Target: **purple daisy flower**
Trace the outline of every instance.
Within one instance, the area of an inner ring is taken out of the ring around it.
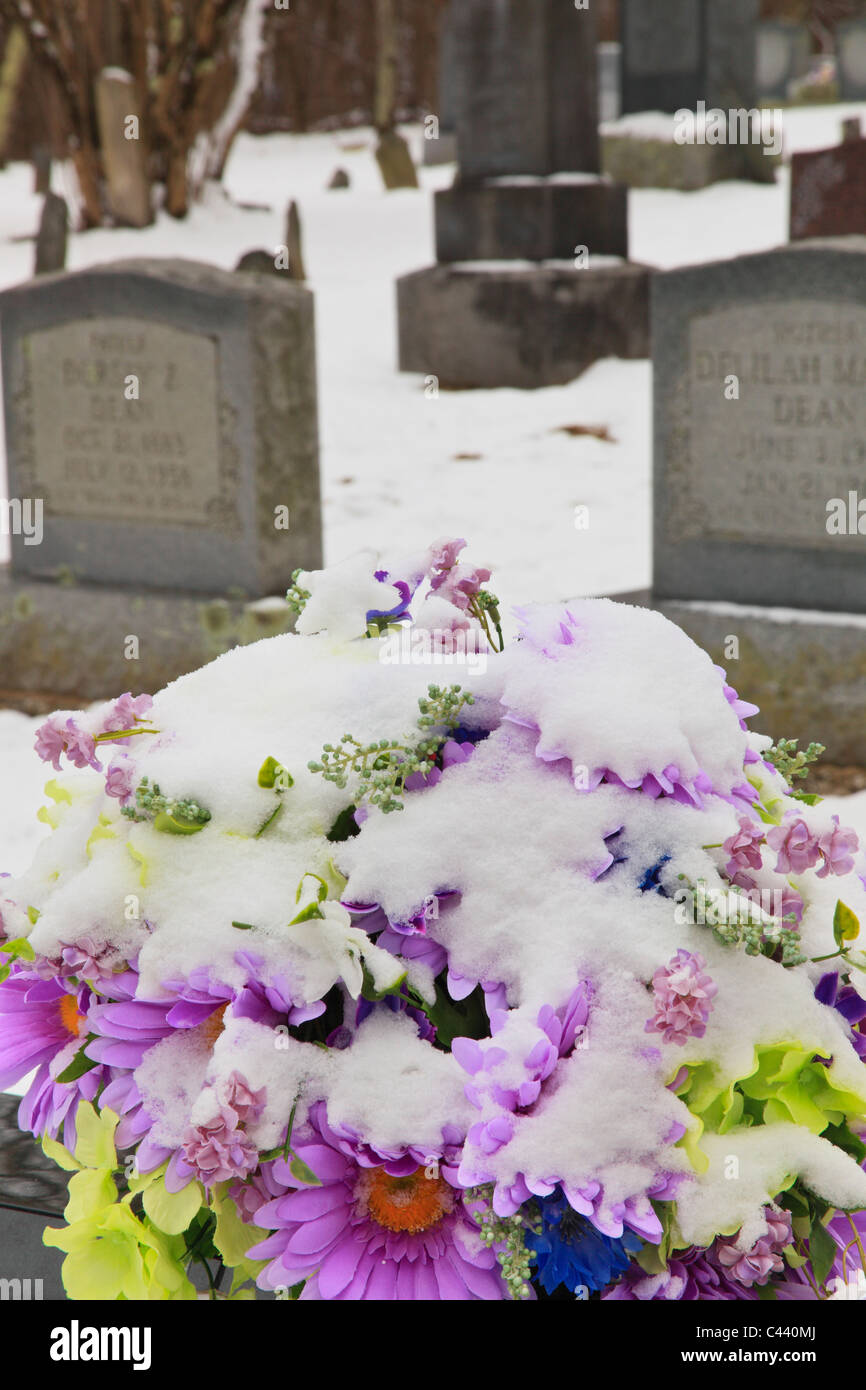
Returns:
[[[388,1172],[386,1165],[364,1166],[334,1143],[330,1129],[319,1123],[324,1107],[320,1104],[311,1109],[309,1123],[293,1143],[293,1150],[320,1180],[317,1187],[302,1184],[281,1159],[269,1165],[268,1185],[278,1185],[283,1193],[256,1210],[255,1224],[273,1233],[250,1249],[250,1257],[269,1261],[258,1277],[259,1286],[270,1290],[307,1280],[302,1300],[373,1301],[433,1301],[498,1300],[507,1293],[497,1270],[495,1254],[483,1242],[462,1194],[442,1176],[427,1176],[430,1167],[396,1175]]]
[[[55,1139],[62,1129],[68,1145],[75,1147],[75,1116],[80,1099],[93,1100],[108,1075],[103,1067],[94,1067],[73,1082],[61,1083],[57,1079],[71,1063],[91,1028],[90,1013],[95,996],[86,986],[69,987],[57,979],[45,980],[33,970],[18,968],[0,986],[0,1091],[20,1081],[35,1069],[35,1075],[18,1109],[19,1126],[37,1136],[46,1134]]]

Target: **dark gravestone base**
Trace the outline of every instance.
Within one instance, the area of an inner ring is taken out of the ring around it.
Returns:
[[[567,179],[502,182],[489,181],[478,185],[460,184],[436,194],[435,204],[437,261],[444,262],[507,259],[549,260],[554,259],[572,260],[577,246],[584,246],[593,254],[628,257],[627,188],[600,178],[577,176],[572,182]]]
[[[866,721],[862,718],[866,702],[866,616],[845,613],[833,614],[802,610],[795,615],[757,606],[665,600],[645,592],[632,595],[613,595],[615,599],[653,607],[678,625],[726,671],[729,680],[744,698],[757,704],[761,712],[750,720],[751,727],[774,738],[799,738],[801,748],[814,740],[825,744],[827,764],[866,766]],[[726,657],[726,644],[731,635],[739,639],[739,657],[735,661]]]
[[[522,269],[434,266],[398,280],[399,369],[436,377],[442,389],[516,388],[531,389],[570,382],[602,357],[613,356],[629,359],[649,356],[649,268],[628,263],[580,270],[542,266]]]
[[[18,1130],[16,1116],[20,1102],[18,1097],[0,1094],[0,1280],[20,1281],[20,1286],[3,1284],[3,1298],[62,1300],[65,1296],[60,1277],[60,1267],[64,1257],[61,1251],[42,1245],[42,1233],[47,1225],[61,1227],[63,1211],[67,1201],[67,1175],[44,1155],[39,1144],[29,1135]]]
[[[126,690],[155,692],[174,679],[214,659],[227,649],[292,629],[293,617],[286,604],[277,598],[254,602],[13,579],[7,566],[0,566],[0,683],[5,691],[43,691],[69,698],[70,702],[103,699]],[[139,659],[126,659],[124,654],[128,636],[138,637]]]

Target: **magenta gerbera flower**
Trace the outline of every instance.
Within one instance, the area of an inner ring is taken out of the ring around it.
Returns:
[[[430,1301],[497,1300],[507,1296],[492,1250],[483,1243],[462,1191],[448,1183],[434,1160],[403,1175],[388,1172],[385,1164],[367,1167],[342,1148],[325,1120],[322,1105],[315,1105],[305,1131],[292,1139],[292,1150],[319,1179],[320,1186],[304,1185],[281,1159],[266,1166],[268,1188],[283,1192],[257,1210],[254,1224],[273,1232],[249,1251],[252,1258],[270,1262],[258,1277],[260,1287],[271,1290],[308,1281],[300,1298],[311,1300],[426,1300]]]

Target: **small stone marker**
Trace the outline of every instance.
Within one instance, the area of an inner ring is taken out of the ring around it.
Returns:
[[[351,183],[349,174],[343,168],[337,168],[334,172],[328,184],[328,190],[337,190],[348,189]]]
[[[800,243],[771,252],[660,274],[654,279],[652,315],[655,407],[653,605],[678,624],[728,671],[728,680],[761,708],[751,725],[762,733],[824,742],[830,764],[866,764],[866,331],[866,237]]]
[[[153,219],[150,188],[141,136],[141,115],[135,83],[130,75],[122,70],[109,68],[102,71],[96,79],[96,103],[101,145],[106,174],[108,204],[115,221],[123,225],[142,227],[149,225]]]
[[[827,150],[794,153],[791,160],[790,237],[792,241],[820,237],[829,237],[866,234],[866,140],[855,138]]]
[[[264,249],[257,248],[244,253],[239,259],[235,268],[236,272],[250,272],[262,274],[275,274],[286,278],[286,270],[278,268],[275,255]]]
[[[49,191],[45,196],[36,243],[34,274],[38,275],[57,272],[65,268],[67,249],[68,225],[68,209],[65,200],[60,196]]]
[[[841,122],[841,139],[843,143],[849,141],[855,141],[861,139],[863,135],[861,118],[857,116],[846,118]]]
[[[389,130],[382,134],[376,147],[375,156],[380,169],[385,187],[388,191],[403,188],[418,188],[417,174],[407,142],[396,130]]]
[[[299,208],[297,204],[293,199],[288,206],[286,218],[285,244],[288,249],[288,272],[292,279],[299,281],[306,281],[306,275],[303,256],[302,233]]]
[[[836,32],[837,73],[839,88],[839,101],[866,101],[866,19],[861,18],[837,25]]]

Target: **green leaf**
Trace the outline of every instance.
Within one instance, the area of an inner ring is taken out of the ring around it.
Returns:
[[[118,1116],[108,1109],[98,1113],[90,1102],[80,1102],[76,1115],[76,1127],[78,1138],[75,1150],[75,1156],[84,1167],[114,1169],[117,1161],[113,1136],[118,1123]]]
[[[263,764],[258,774],[258,786],[267,789],[276,789],[280,792],[286,790],[294,785],[294,779],[285,767],[272,757],[268,757]]]
[[[244,931],[254,930],[258,929],[253,924],[249,924],[233,920],[231,924],[233,928]]]
[[[448,993],[445,972],[436,979],[436,1002],[426,1010],[429,1020],[437,1029],[436,1045],[449,1049],[455,1036],[463,1036],[476,1039],[489,1036],[489,1023],[485,1006],[483,991],[479,985],[466,999],[458,1001],[451,999]]]
[[[329,841],[337,843],[345,841],[356,836],[360,833],[360,828],[354,818],[356,809],[356,805],[350,805],[340,812],[326,836]]]
[[[37,922],[41,914],[39,910],[32,906],[28,906],[27,910],[27,915],[31,923],[35,925]]]
[[[10,961],[16,958],[24,960],[31,961],[35,959],[35,953],[32,946],[27,938],[15,938],[4,942],[0,947],[0,954],[4,955]],[[31,909],[34,913],[37,909]]]
[[[406,978],[406,971],[394,982],[381,990],[376,989],[374,978],[367,965],[366,961],[362,961],[363,981],[361,992],[362,997],[369,1002],[378,1002],[393,994],[399,994],[401,986]],[[427,1011],[426,1004],[423,1010]]]
[[[300,902],[303,892],[303,887],[307,878],[315,879],[319,885],[316,891],[317,901],[321,903],[327,900],[329,890],[326,882],[321,876],[308,871],[303,876],[298,886],[296,893],[296,903]]]
[[[178,835],[189,835],[197,833],[203,829],[205,823],[186,821],[167,811],[161,811],[156,816],[153,823],[154,829],[160,832]]]
[[[810,1259],[815,1280],[819,1286],[824,1284],[830,1272],[838,1251],[836,1243],[826,1227],[819,1220],[813,1226],[810,1232],[809,1243]]]
[[[191,1182],[177,1193],[171,1193],[166,1190],[163,1177],[144,1190],[142,1199],[145,1213],[157,1228],[169,1235],[177,1235],[185,1232],[203,1205],[204,1197],[201,1185],[197,1182]]]
[[[845,942],[854,940],[858,937],[860,928],[859,920],[852,910],[839,899],[835,909],[833,921],[834,938],[838,947],[841,948]]]
[[[85,1050],[87,1045],[96,1038],[96,1034],[90,1034],[83,1045],[76,1053],[71,1062],[55,1080],[61,1084],[70,1084],[100,1064],[87,1056]]]
[[[820,803],[823,799],[820,795],[813,793],[807,793],[800,790],[794,790],[789,793],[791,797],[810,806],[814,806]]]
[[[291,1163],[289,1165],[290,1172],[299,1181],[305,1184],[313,1186],[322,1186],[321,1182],[307,1165],[298,1156],[293,1154]]]
[[[830,1124],[823,1132],[822,1137],[828,1140],[836,1146],[852,1156],[860,1166],[866,1156],[866,1146],[848,1127],[847,1122],[838,1125]]]
[[[283,802],[278,802],[275,808],[255,833],[255,838],[260,838],[272,823],[278,819],[284,808]]]
[[[303,909],[293,918],[289,924],[291,926],[313,919],[323,920],[324,916],[317,902],[313,902]]]

